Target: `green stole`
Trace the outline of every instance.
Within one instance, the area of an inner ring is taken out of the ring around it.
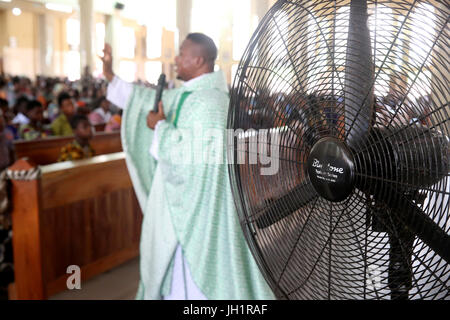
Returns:
[[[177,127],[179,116],[181,109],[182,106],[187,98],[192,92],[186,91],[187,92],[183,92],[179,101],[175,115],[175,117],[173,121],[173,125],[176,127]]]

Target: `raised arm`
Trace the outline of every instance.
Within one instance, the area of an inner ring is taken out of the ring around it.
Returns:
[[[103,61],[103,74],[109,83],[107,90],[107,100],[109,101],[121,109],[125,109],[128,103],[130,97],[132,93],[133,87],[131,83],[126,82],[119,78],[114,74],[112,65],[113,65],[112,49],[109,44],[105,43],[104,51],[104,56],[99,58]]]
[[[113,63],[112,56],[112,50],[111,46],[107,43],[105,43],[104,50],[103,49],[104,56],[99,58],[102,60],[103,64],[103,74],[107,80],[108,82],[112,82],[113,79],[115,75],[113,71],[113,66],[112,68]]]

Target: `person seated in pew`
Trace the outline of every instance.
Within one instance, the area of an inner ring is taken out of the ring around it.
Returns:
[[[122,117],[122,110],[120,110],[120,111],[112,116],[110,120],[107,124],[105,128],[105,132],[109,132],[120,131],[121,127]]]
[[[7,123],[4,114],[4,110],[7,111],[8,103],[5,99],[0,99],[0,300],[4,300],[7,299],[7,288],[10,283],[14,282],[14,273],[12,247],[11,217],[10,194],[10,185],[8,180],[6,180],[5,170],[14,162],[15,158],[12,140],[7,138]]]
[[[11,165],[14,160],[14,153],[12,141],[8,138],[6,128],[6,122],[2,109],[0,109],[0,172],[2,171]]]
[[[24,124],[28,124],[30,120],[29,120],[25,114],[26,114],[26,109],[29,102],[29,99],[25,96],[23,95],[18,98],[16,103],[13,108],[13,113],[14,111],[15,116],[12,122],[15,125],[19,126]]]
[[[16,127],[12,122],[14,118],[14,114],[11,109],[10,111],[9,105],[7,100],[5,99],[0,98],[0,110],[2,111],[5,125],[4,123],[5,128],[3,133],[5,134],[7,140],[11,142],[11,144],[13,140],[15,140],[19,139],[18,131]]]
[[[110,111],[110,102],[105,98],[107,97],[102,96],[97,100],[96,105],[96,109],[89,114],[89,119],[92,125],[105,124],[109,123],[111,119],[112,115]]]
[[[41,103],[37,100],[33,100],[28,103],[26,111],[26,116],[31,121],[27,124],[20,125],[19,133],[20,139],[27,140],[27,141],[46,138],[51,135],[51,130],[43,124],[44,117],[43,114],[43,107]]]
[[[70,121],[75,137],[74,141],[68,144],[61,149],[60,155],[57,162],[71,161],[76,160],[86,159],[95,156],[95,152],[89,143],[93,136],[93,130],[88,118],[84,115],[76,114],[78,115],[73,116]]]
[[[71,119],[75,114],[75,107],[71,97],[67,92],[61,92],[58,97],[58,104],[61,114],[51,123],[51,128],[53,135],[58,136],[70,136],[74,134],[70,123]]]
[[[7,83],[5,79],[0,75],[0,99],[2,99],[6,100],[7,98]]]

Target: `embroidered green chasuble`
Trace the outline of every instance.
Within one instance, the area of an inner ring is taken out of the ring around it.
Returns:
[[[158,124],[158,162],[149,153],[154,133],[146,127],[146,116],[153,105],[155,90],[135,86],[123,116],[122,141],[131,178],[144,215],[140,247],[141,256],[140,268],[141,280],[137,299],[159,299],[169,291],[175,248],[180,244],[196,285],[208,299],[274,299],[273,294],[260,272],[244,239],[232,197],[226,162],[226,144],[225,133],[229,101],[227,86],[222,71],[205,75],[188,87],[165,91],[162,98],[167,121]],[[198,159],[201,154],[212,160]]]

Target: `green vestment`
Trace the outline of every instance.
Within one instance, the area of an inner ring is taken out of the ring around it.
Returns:
[[[196,285],[208,299],[274,299],[273,294],[260,272],[245,241],[232,196],[226,162],[226,144],[224,139],[229,103],[228,89],[222,72],[215,72],[203,76],[188,87],[164,91],[162,100],[167,121],[158,125],[158,162],[149,153],[154,133],[146,127],[146,117],[153,105],[155,90],[135,86],[123,116],[122,141],[131,178],[144,215],[140,248],[140,266],[141,280],[137,299],[159,299],[167,293],[172,267],[172,261],[177,245],[180,244]],[[222,163],[208,163],[189,158],[195,157],[202,152],[219,159],[223,157]],[[216,135],[198,134],[201,130],[211,129]],[[190,93],[179,108],[180,100],[186,91]]]

